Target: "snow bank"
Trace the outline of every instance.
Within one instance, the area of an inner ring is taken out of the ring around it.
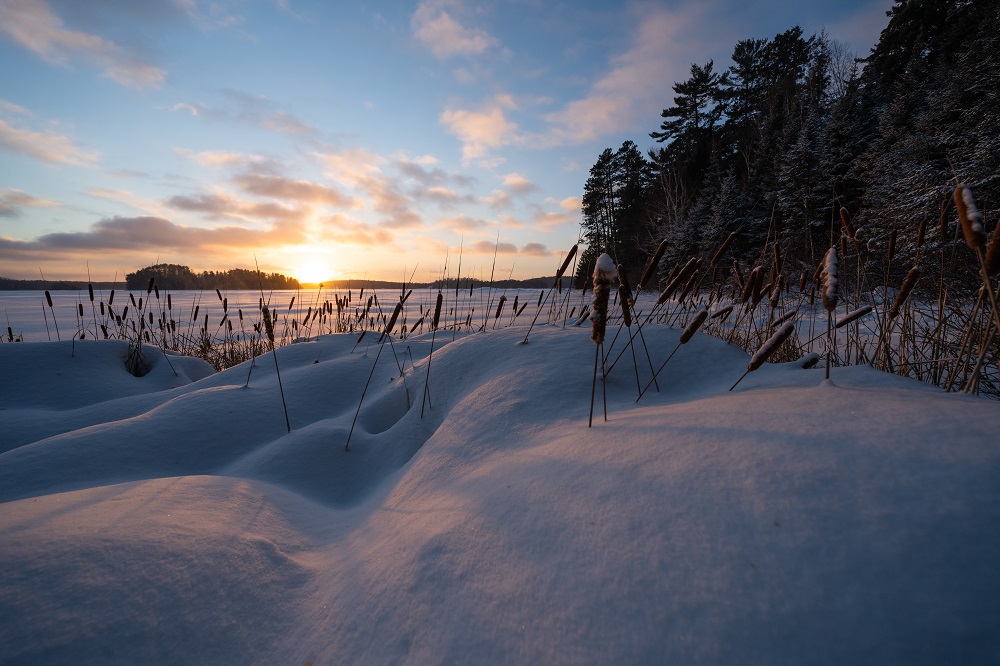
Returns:
[[[348,451],[343,447],[377,351],[342,335],[290,346],[278,352],[292,432],[286,432],[272,360],[259,358],[245,389],[249,364],[189,382],[155,372],[134,382],[118,375],[113,345],[95,344],[85,372],[61,345],[24,344],[0,346],[3,376],[24,378],[20,393],[4,386],[0,476],[0,663],[175,661],[225,663],[708,663],[985,662],[1000,659],[1000,584],[994,574],[1000,550],[1000,412],[991,401],[950,394],[863,367],[833,369],[831,381],[796,364],[766,365],[728,392],[748,363],[747,353],[704,335],[684,344],[638,405],[635,398],[650,376],[641,352],[638,380],[627,353],[607,381],[608,417],[587,428],[593,348],[584,329],[549,326],[536,329],[528,346],[517,328],[437,342],[428,386],[432,405],[420,419],[429,335],[382,351]],[[644,328],[654,368],[678,345],[679,330]]]

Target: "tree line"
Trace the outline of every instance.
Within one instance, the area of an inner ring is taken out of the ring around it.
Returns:
[[[287,290],[301,288],[297,279],[287,277],[279,273],[266,273],[244,269],[234,269],[223,271],[205,271],[195,274],[188,266],[162,263],[143,268],[126,275],[126,288],[135,290],[148,288],[151,278],[160,289],[178,290],[224,289],[229,290]]]
[[[673,105],[662,110],[660,127],[649,134],[656,144],[644,154],[633,140],[601,152],[584,186],[581,235],[586,247],[578,264],[577,282],[588,280],[596,256],[606,251],[633,273],[641,269],[662,239],[670,243],[663,267],[736,234],[733,250],[738,258],[756,256],[766,242],[779,242],[787,258],[814,267],[822,258],[843,208],[875,246],[899,231],[899,256],[913,255],[917,227],[942,215],[956,183],[968,184],[988,219],[995,219],[1000,178],[1000,16],[994,0],[896,0],[879,41],[862,59],[825,33],[806,35],[796,26],[767,39],[743,39],[735,45],[727,68],[712,62],[691,65],[689,79],[675,83]],[[931,242],[941,245],[952,242],[944,226]]]

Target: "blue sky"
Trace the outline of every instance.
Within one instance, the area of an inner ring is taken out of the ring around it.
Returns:
[[[672,83],[686,79],[691,65],[713,58],[722,70],[739,38],[766,37],[800,24],[808,35],[823,29],[858,55],[866,55],[884,26],[891,0],[849,0],[841,2],[753,1],[591,2],[431,0],[337,3],[308,0],[0,0],[0,277],[86,279],[109,280],[158,261],[185,264],[200,270],[259,266],[310,281],[338,278],[398,279],[411,271],[421,281],[438,277],[446,258],[462,253],[465,269],[488,279],[497,246],[497,277],[551,275],[578,236],[582,187],[599,152],[629,139],[648,149],[662,109],[672,104]]]

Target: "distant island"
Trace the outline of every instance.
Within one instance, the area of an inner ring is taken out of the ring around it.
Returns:
[[[132,290],[146,290],[152,278],[158,288],[171,291],[188,290],[290,290],[319,288],[320,284],[301,283],[297,280],[278,273],[267,273],[244,269],[194,272],[188,266],[172,264],[155,264],[125,275],[125,288]],[[0,291],[47,290],[86,290],[89,285],[99,289],[121,288],[121,282],[95,282],[64,280],[44,280],[40,279],[24,280],[0,277]],[[333,280],[321,283],[324,288],[337,289],[359,288],[386,289],[401,287],[400,281],[354,279]],[[493,288],[512,288],[541,289],[553,286],[555,277],[548,276],[519,280],[509,279],[492,281]],[[414,288],[465,289],[482,287],[491,284],[480,280],[462,278],[457,286],[455,279],[437,280],[430,283],[409,283],[405,286]]]

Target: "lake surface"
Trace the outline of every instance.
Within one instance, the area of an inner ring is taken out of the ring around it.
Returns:
[[[0,329],[6,342],[8,325],[16,337],[31,342],[71,338],[82,329],[90,336],[105,319],[101,314],[100,303],[109,304],[119,315],[126,305],[131,309],[130,316],[136,309],[176,322],[177,329],[197,329],[203,326],[207,315],[209,333],[218,329],[226,311],[237,324],[240,310],[246,320],[245,328],[260,320],[261,292],[253,290],[220,292],[223,299],[214,291],[160,291],[159,297],[142,289],[130,292],[124,289],[115,290],[113,301],[110,290],[95,290],[93,303],[87,290],[51,291],[52,307],[48,305],[43,291],[0,291]],[[368,318],[390,317],[401,296],[399,289],[359,290],[322,290],[265,291],[263,297],[280,320],[302,322],[310,311],[327,306],[335,313],[338,298],[351,317],[365,309],[369,297],[374,296]],[[486,321],[492,325],[500,295],[507,296],[500,323],[509,320],[515,297],[519,308],[528,301],[521,317],[532,316],[541,291],[536,289],[492,289],[487,288],[460,289],[457,295],[454,288],[444,291],[440,326],[446,326],[467,321],[470,315],[476,329]],[[438,291],[424,287],[412,290],[399,319],[414,325],[421,316],[432,317]],[[581,297],[577,291],[570,300],[578,307]],[[310,333],[317,334],[318,325]]]

